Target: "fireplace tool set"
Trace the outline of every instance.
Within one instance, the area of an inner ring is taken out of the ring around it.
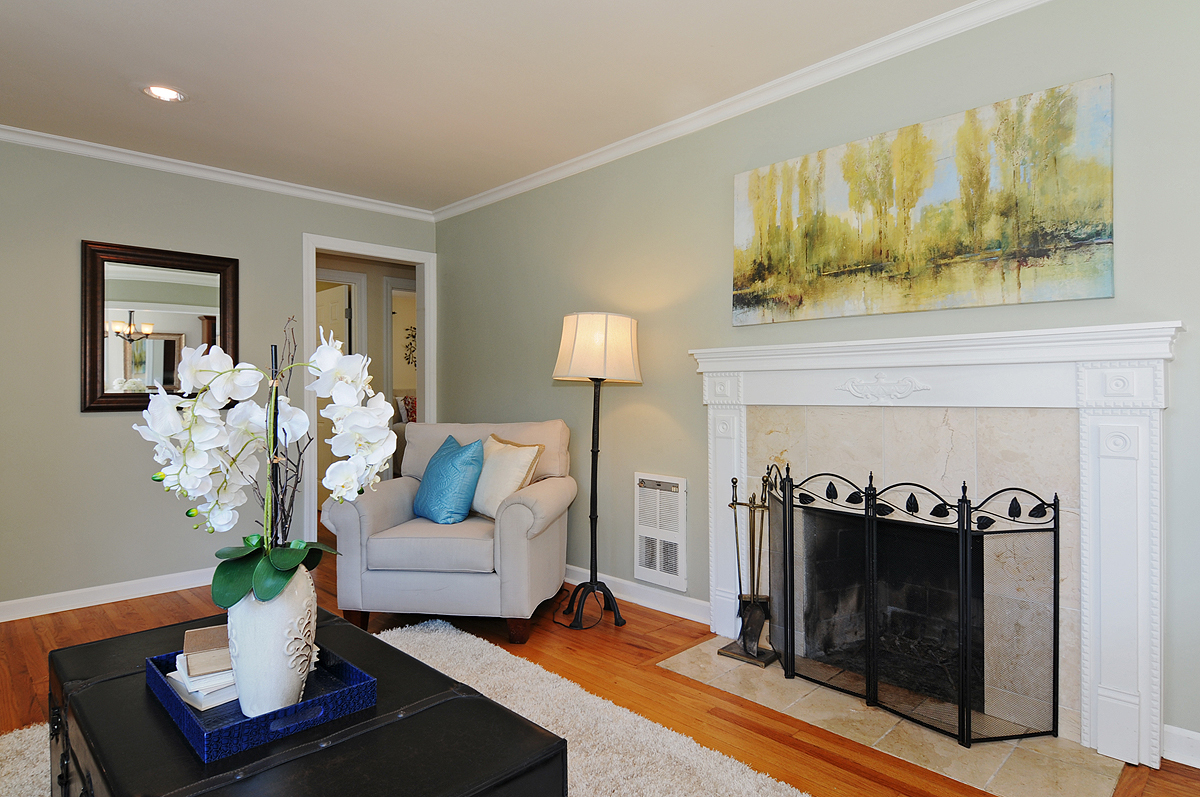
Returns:
[[[770,597],[760,592],[763,551],[768,530],[766,492],[766,478],[761,500],[751,491],[747,502],[738,501],[736,477],[732,482],[732,500],[729,505],[734,514],[735,547],[737,552],[737,564],[739,587],[738,613],[741,620],[741,628],[738,639],[720,649],[718,654],[764,667],[777,659],[779,655],[772,650],[759,648],[763,628],[770,616]],[[742,546],[738,518],[738,508],[745,508],[748,520],[747,551],[745,559],[748,569],[749,593],[744,588]]]

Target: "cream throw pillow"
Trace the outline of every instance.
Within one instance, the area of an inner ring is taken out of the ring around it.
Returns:
[[[537,461],[545,449],[545,445],[525,445],[503,440],[492,434],[484,443],[484,463],[472,503],[472,510],[487,517],[494,518],[500,504],[510,495],[529,484],[532,478]]]

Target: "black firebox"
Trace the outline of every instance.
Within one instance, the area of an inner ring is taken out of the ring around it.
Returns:
[[[980,741],[1058,734],[1059,503],[1019,488],[1003,489],[972,505],[964,483],[961,497],[950,502],[922,484],[900,483],[877,490],[871,475],[865,489],[837,474],[821,473],[794,483],[789,470],[772,466],[763,480],[763,500],[767,503],[770,529],[770,639],[788,678],[799,676],[851,694],[929,728],[953,736],[964,746]]]

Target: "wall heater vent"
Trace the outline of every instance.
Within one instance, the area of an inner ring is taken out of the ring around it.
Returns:
[[[682,591],[687,590],[685,545],[686,541],[686,479],[642,473],[635,473],[635,533],[636,537],[634,571],[635,578]]]

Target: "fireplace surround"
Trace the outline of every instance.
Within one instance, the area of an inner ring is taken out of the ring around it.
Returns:
[[[731,478],[747,484],[747,409],[753,407],[840,408],[865,407],[983,408],[1068,408],[1078,413],[1079,739],[1084,745],[1121,760],[1158,767],[1161,749],[1161,569],[1162,413],[1167,404],[1167,367],[1180,322],[1153,323],[896,339],[692,350],[703,378],[703,400],[708,408],[709,483],[710,625],[717,634],[736,635],[737,599],[736,548],[726,499]]]

